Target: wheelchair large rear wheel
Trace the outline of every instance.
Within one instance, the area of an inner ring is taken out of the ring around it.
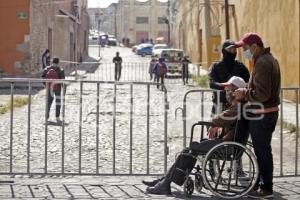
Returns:
[[[221,198],[228,199],[236,199],[246,195],[253,189],[258,178],[258,166],[256,158],[254,154],[247,148],[243,145],[235,142],[224,142],[218,145],[217,145],[210,150],[206,155],[203,164],[202,170],[202,174],[204,181],[205,186],[215,195]]]

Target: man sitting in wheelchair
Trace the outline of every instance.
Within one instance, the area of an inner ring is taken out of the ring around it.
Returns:
[[[226,88],[226,95],[230,103],[230,107],[226,110],[219,114],[214,116],[212,120],[212,124],[213,126],[209,128],[208,133],[208,139],[204,139],[202,138],[200,142],[193,142],[191,138],[190,146],[182,151],[177,158],[175,162],[164,177],[153,181],[143,181],[143,184],[147,185],[147,192],[153,194],[163,195],[167,195],[171,194],[171,189],[170,185],[173,182],[181,186],[185,182],[186,176],[186,172],[190,173],[193,169],[197,161],[196,157],[199,155],[206,155],[213,147],[226,141],[234,141],[245,144],[248,139],[248,132],[247,127],[240,123],[240,119],[238,120],[239,114],[239,107],[246,102],[239,102],[234,98],[232,94],[236,89],[241,88],[245,88],[246,84],[242,78],[234,76],[227,83],[223,83]],[[239,127],[239,131],[237,131],[237,126]],[[239,132],[239,135],[234,133]],[[237,125],[237,121],[239,122]],[[176,170],[179,168],[180,170]]]

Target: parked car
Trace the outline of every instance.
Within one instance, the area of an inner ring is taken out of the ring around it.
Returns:
[[[147,55],[152,55],[152,51],[153,45],[149,43],[143,43],[139,45],[138,45],[136,49],[137,56],[138,55],[144,56]]]
[[[158,56],[159,57],[164,58],[166,64],[168,68],[168,73],[174,74],[175,73],[180,73],[181,75],[182,67],[181,61],[184,55],[184,53],[182,49],[163,49]]]
[[[152,55],[154,55],[154,56],[160,53],[162,51],[160,50],[167,49],[168,49],[168,45],[166,44],[155,44],[153,47]]]
[[[140,55],[144,57],[144,56],[148,55],[152,55],[152,51],[153,47],[152,45],[150,46],[149,44],[148,46],[144,46],[137,48],[137,55]]]
[[[108,35],[104,34],[102,35],[100,35],[100,42],[101,46],[104,46],[108,44],[109,40],[109,39]]]
[[[95,35],[90,35],[89,38],[89,44],[92,45],[98,45],[99,43],[99,37]]]
[[[117,42],[118,43],[116,39],[117,38],[108,38],[108,45],[111,46],[117,46]]]

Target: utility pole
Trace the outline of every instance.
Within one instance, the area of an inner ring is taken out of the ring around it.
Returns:
[[[114,19],[115,33],[115,37],[118,38],[117,35],[118,31],[117,33],[117,4],[115,4],[115,8]]]
[[[75,28],[74,35],[75,39],[74,48],[74,52],[75,56],[74,54],[75,66],[75,75],[76,79],[77,77],[78,60],[78,37],[79,33],[78,35],[79,18],[78,5],[76,5],[78,4],[74,5],[75,10],[76,8],[75,15],[75,23],[74,30]]]
[[[98,41],[99,39],[98,45],[99,49],[98,47],[98,54],[100,60],[101,57],[101,40],[100,31],[100,27],[101,19],[98,19]]]
[[[170,44],[170,21],[166,16],[165,21],[166,25],[167,23],[168,33],[168,47]]]
[[[209,0],[205,0],[205,25],[206,33],[206,37],[207,43],[210,37],[211,32],[210,30],[211,26],[210,15],[210,7]]]
[[[168,18],[167,18],[166,22],[168,26],[168,46],[170,46],[170,0],[168,0],[168,9],[167,7],[168,11],[167,14],[168,14]]]
[[[229,39],[230,37],[229,21],[229,7],[228,0],[225,0],[225,19],[226,33],[226,39]]]
[[[198,0],[197,3],[197,19],[196,24],[198,36],[198,46],[199,58],[197,68],[197,75],[199,78],[200,74],[200,67],[202,64],[202,31],[200,29],[200,1]]]
[[[208,67],[211,63],[211,55],[212,51],[211,44],[210,39],[211,41],[211,28],[210,11],[210,4],[209,0],[205,0],[205,5],[204,3],[205,9],[204,8],[205,20],[205,36],[206,46],[207,54],[206,59]]]

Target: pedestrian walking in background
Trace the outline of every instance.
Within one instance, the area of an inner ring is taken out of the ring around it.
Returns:
[[[247,89],[239,89],[234,92],[234,97],[248,101],[249,106],[249,110],[251,110],[251,116],[257,118],[255,119],[249,120],[249,130],[252,140],[253,146],[257,159],[260,173],[256,189],[251,193],[248,196],[255,198],[273,198],[273,158],[271,145],[272,135],[275,129],[278,118],[278,107],[280,103],[280,99],[281,79],[279,63],[270,52],[270,48],[265,48],[262,40],[258,34],[254,33],[247,33],[240,41],[236,43],[237,47],[243,47],[245,59],[254,60],[254,66],[250,81]]]
[[[43,69],[44,69],[49,66],[50,66],[50,58],[51,60],[50,55],[50,50],[48,49],[46,49],[44,53],[42,55],[42,65]]]
[[[191,61],[190,61],[188,56],[184,56],[184,57],[181,62],[182,66],[182,78],[184,86],[186,84],[188,84],[189,75],[189,71],[188,66],[190,62],[191,64]]]
[[[119,52],[116,52],[116,56],[113,58],[113,62],[115,65],[115,81],[119,81],[121,77],[122,69],[122,59],[119,54]]]
[[[167,67],[164,61],[164,58],[159,58],[159,59],[154,68],[155,76],[156,74],[156,79],[157,83],[161,82],[162,86],[161,85],[161,89],[163,92],[164,79],[167,72]],[[159,85],[157,85],[158,90],[159,89]]]
[[[155,66],[157,62],[156,59],[156,57],[155,56],[151,56],[151,59],[148,72],[149,72],[150,78],[150,80],[154,79],[152,80],[156,81],[156,75],[154,71]]]
[[[216,91],[213,95],[213,100],[212,117],[217,111],[217,106],[220,112],[224,110],[228,107],[228,102],[226,98],[225,86],[221,83],[227,82],[231,77],[235,76],[240,77],[247,83],[249,80],[250,75],[248,70],[244,64],[236,60],[237,51],[235,46],[235,42],[231,40],[226,40],[223,44],[222,51],[223,57],[221,61],[215,63],[210,67],[209,74],[209,85],[211,89],[221,90],[220,95],[220,101],[219,103]]]
[[[47,94],[48,97],[47,102],[47,114],[46,112],[47,120],[48,120],[51,107],[53,101],[55,96],[56,104],[56,112],[55,116],[57,121],[60,121],[60,116],[61,102],[61,98],[62,84],[60,83],[56,83],[52,82],[54,83],[49,83]],[[59,67],[59,58],[53,58],[52,65],[44,69],[42,76],[42,78],[47,79],[65,79],[65,74],[63,69]]]

